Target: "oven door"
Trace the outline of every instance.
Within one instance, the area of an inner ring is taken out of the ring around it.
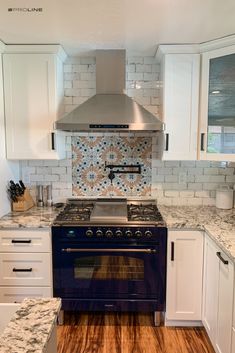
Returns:
[[[165,286],[165,272],[164,268],[165,264],[164,260],[162,261],[157,245],[149,244],[142,245],[118,244],[89,244],[75,245],[68,247],[63,242],[63,247],[58,245],[53,251],[53,267],[54,295],[64,298],[119,298],[140,299],[142,298],[157,299]]]

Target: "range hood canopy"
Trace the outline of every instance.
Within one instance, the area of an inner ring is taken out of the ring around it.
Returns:
[[[75,132],[84,131],[158,131],[163,130],[163,123],[147,110],[131,98],[124,94],[125,88],[125,50],[98,50],[96,53],[96,90],[97,94],[80,105],[55,123],[55,129]]]

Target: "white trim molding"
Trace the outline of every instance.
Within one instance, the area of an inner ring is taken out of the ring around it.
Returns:
[[[0,42],[0,53],[4,53],[6,49],[6,45],[1,41]]]
[[[156,57],[158,61],[161,61],[162,56],[166,54],[185,54],[183,53],[193,54],[202,53],[217,49],[224,48],[230,46],[235,45],[235,35],[231,35],[217,39],[201,43],[195,44],[162,44],[158,45],[156,53]]]
[[[200,52],[202,53],[208,51],[217,49],[233,45],[235,45],[235,34],[213,40],[201,43],[200,44]]]
[[[41,45],[29,44],[15,45],[8,44],[10,45],[5,45],[5,53],[29,53],[34,54],[32,53],[39,54],[44,54],[42,53],[49,54],[55,54],[59,57],[62,62],[64,62],[67,57],[67,55],[65,51],[61,45],[57,44],[45,44]]]

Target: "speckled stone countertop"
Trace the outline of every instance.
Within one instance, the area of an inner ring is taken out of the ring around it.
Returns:
[[[9,228],[13,229],[20,228],[46,228],[50,227],[53,221],[58,213],[58,210],[53,207],[34,207],[24,212],[11,212],[1,218],[0,219],[0,228]]]
[[[158,205],[160,211],[163,217],[166,222],[168,228],[177,229],[194,229],[205,230],[208,234],[224,251],[235,263],[235,209],[227,210],[221,210],[214,207],[173,206],[164,206]]]
[[[61,300],[57,298],[42,298],[38,299],[25,299],[19,308],[16,312],[0,337],[0,353],[42,353],[46,351],[46,347],[55,323],[56,323],[56,318],[61,306]]]
[[[168,228],[181,229],[199,229],[206,230],[209,235],[218,243],[231,259],[235,262],[235,209],[229,210],[220,210],[214,207],[208,206],[209,207],[181,206],[168,206],[158,205],[160,211],[166,223]],[[44,228],[50,227],[57,214],[61,209],[56,209],[52,207],[46,207],[42,208],[35,207],[25,212],[12,212],[0,218],[0,229]]]

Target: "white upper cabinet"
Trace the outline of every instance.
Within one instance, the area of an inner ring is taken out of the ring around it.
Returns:
[[[200,54],[196,53],[198,47],[183,45],[163,45],[159,47],[157,56],[161,64],[161,80],[162,84],[161,91],[161,118],[165,125],[164,138],[164,150],[162,160],[195,160],[197,156],[198,122],[199,89],[200,67]]]
[[[65,157],[64,138],[64,133],[53,132],[53,124],[63,112],[63,61],[66,56],[61,47],[57,45],[49,46],[25,46],[16,45],[7,47],[7,51],[3,56],[4,87],[5,103],[7,159],[59,159]]]
[[[207,51],[202,53],[201,89],[200,96],[200,135],[199,142],[200,148],[199,155],[199,159],[210,160],[235,161],[235,45],[231,45],[226,47],[221,48]]]

